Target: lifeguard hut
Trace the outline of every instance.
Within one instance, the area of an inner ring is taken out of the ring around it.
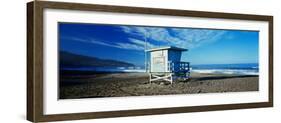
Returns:
[[[163,47],[155,48],[147,50],[146,51],[150,53],[150,63],[149,63],[147,68],[149,73],[149,79],[150,83],[154,81],[161,80],[167,81],[171,83],[171,85],[176,78],[181,78],[188,79],[190,75],[190,66],[189,62],[182,62],[181,59],[182,52],[187,51],[187,49],[180,48],[176,47],[168,46],[167,47]]]

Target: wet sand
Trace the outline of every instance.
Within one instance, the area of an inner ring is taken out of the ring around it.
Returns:
[[[188,94],[205,93],[216,93],[235,92],[254,91],[258,91],[258,82],[259,78],[255,75],[235,75],[213,74],[191,73],[191,78],[186,81],[176,81],[171,85],[169,82],[161,81],[154,82],[150,84],[149,81],[149,75],[145,73],[85,73],[67,73],[69,74],[60,75],[60,85],[59,95],[60,99],[73,99],[86,98],[109,97],[139,96],[158,95]]]

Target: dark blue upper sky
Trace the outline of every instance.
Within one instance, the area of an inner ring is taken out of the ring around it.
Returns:
[[[224,30],[206,29],[179,28],[163,27],[149,27],[133,26],[111,25],[94,24],[64,23],[59,23],[59,36],[60,50],[88,56],[92,56],[104,59],[111,59],[128,62],[137,65],[144,65],[144,54],[145,44],[147,49],[164,46],[174,46],[188,49],[189,51],[183,53],[182,57],[182,61],[188,61],[192,64],[220,64],[243,63],[258,63],[258,42],[259,32],[255,31]],[[148,43],[144,43],[146,39]]]

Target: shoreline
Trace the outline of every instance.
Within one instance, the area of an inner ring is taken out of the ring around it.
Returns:
[[[214,93],[237,92],[254,91],[258,91],[258,75],[242,75],[220,74],[210,74],[196,73],[192,72],[190,80],[184,81],[175,81],[172,85],[168,83],[170,82],[159,81],[149,84],[149,77],[147,73],[111,73],[89,74],[79,73],[68,75],[60,75],[60,90],[59,94],[61,99],[69,99],[90,98],[113,97],[140,96],[164,95],[185,94],[208,93]]]

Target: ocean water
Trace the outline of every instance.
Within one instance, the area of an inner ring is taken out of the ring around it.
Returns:
[[[196,65],[192,65],[191,63],[191,72],[200,73],[206,73],[225,74],[246,75],[259,75],[259,68],[257,63],[252,63],[250,64],[212,64]],[[86,71],[105,72],[117,72],[115,73],[122,72],[146,72],[144,67],[72,67],[74,68],[68,67],[59,68],[62,70],[71,70]]]
[[[103,72],[116,72],[114,73],[123,72],[145,72],[145,68],[143,67],[64,67],[59,69],[64,70],[70,70],[85,71]]]
[[[259,75],[259,65],[256,63],[250,63],[246,64],[214,64],[196,65],[191,65],[191,70],[192,72],[201,73],[209,73],[224,74],[228,74],[245,75]]]

